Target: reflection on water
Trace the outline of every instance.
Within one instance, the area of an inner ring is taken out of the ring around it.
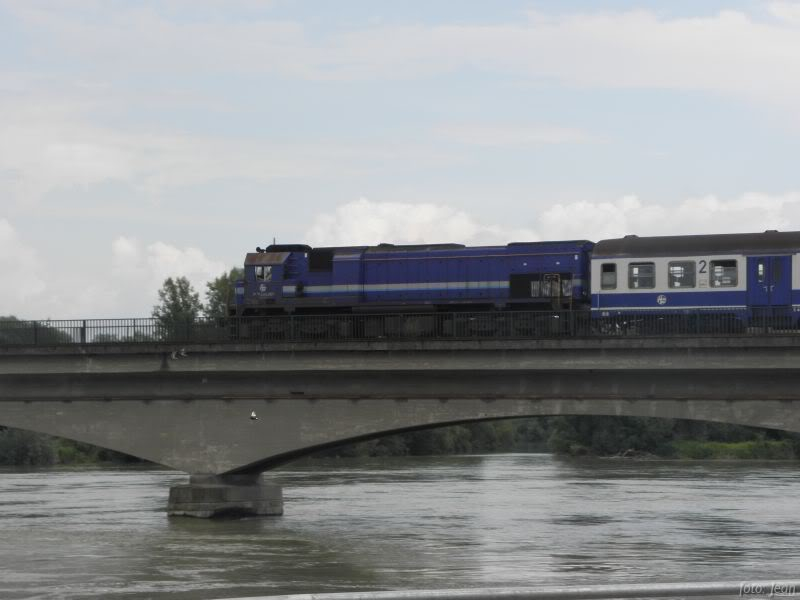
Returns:
[[[168,486],[185,481],[186,475],[164,471],[68,471],[0,474],[0,598],[74,597],[202,598],[360,589],[395,589],[480,586],[788,578],[800,574],[800,466],[796,463],[693,463],[615,460],[564,460],[545,455],[493,455],[452,457],[330,460],[291,465],[275,472],[275,479],[284,486],[285,517],[231,521],[168,519],[164,512]]]

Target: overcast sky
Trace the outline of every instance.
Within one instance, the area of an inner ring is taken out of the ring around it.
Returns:
[[[287,0],[62,1],[0,0],[0,313],[29,318],[72,318],[148,316],[164,277],[186,274],[201,291],[205,281],[242,262],[245,252],[269,243],[354,244],[421,242],[499,243],[542,239],[600,239],[632,233],[643,235],[800,229],[800,2],[471,1]]]

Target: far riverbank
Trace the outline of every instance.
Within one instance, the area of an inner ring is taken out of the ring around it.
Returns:
[[[612,457],[691,460],[800,460],[800,434],[718,423],[646,418],[595,416],[562,416],[481,422],[403,433],[330,449],[313,456],[333,457],[445,456],[450,455],[510,453],[551,453],[564,456]],[[148,464],[138,458],[74,441],[21,430],[0,427],[0,466],[110,466]]]

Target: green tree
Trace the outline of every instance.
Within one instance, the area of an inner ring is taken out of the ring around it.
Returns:
[[[158,293],[160,303],[153,308],[152,316],[158,320],[163,336],[173,339],[189,338],[191,328],[203,309],[197,293],[187,278],[183,277],[171,278],[166,279]]]
[[[40,321],[23,321],[14,316],[0,316],[0,344],[20,344],[57,345],[73,343],[80,340],[80,331],[74,327],[65,327],[59,328],[52,326],[48,320]]]
[[[53,439],[46,435],[24,430],[4,428],[0,432],[0,464],[18,466],[45,466],[54,464],[56,457]]]
[[[240,268],[232,268],[229,273],[224,273],[212,281],[207,283],[206,296],[205,313],[206,317],[214,319],[223,318],[228,315],[228,306],[233,303],[234,298],[235,282],[244,278],[244,271]]]

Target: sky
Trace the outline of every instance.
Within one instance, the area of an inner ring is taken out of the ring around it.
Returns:
[[[273,241],[317,245],[395,243],[505,244],[513,241],[610,238],[628,234],[655,235],[800,230],[800,2],[705,2],[462,0],[236,0],[80,1],[0,0],[0,314],[29,319],[148,317],[166,276],[187,276],[202,296],[206,281],[243,262],[246,253]]]

